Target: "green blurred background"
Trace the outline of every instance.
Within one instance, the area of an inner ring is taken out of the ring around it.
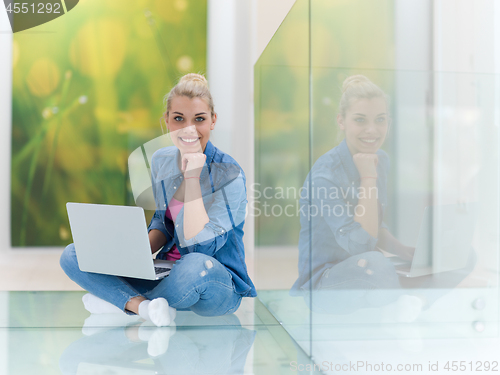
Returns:
[[[188,72],[206,72],[206,31],[207,7],[206,0],[84,0],[70,12],[46,24],[14,34],[11,199],[11,242],[13,247],[36,246],[63,246],[72,241],[65,205],[68,201],[107,204],[134,204],[129,185],[127,170],[128,154],[145,142],[163,134],[159,123],[163,110],[163,97],[181,76]]]

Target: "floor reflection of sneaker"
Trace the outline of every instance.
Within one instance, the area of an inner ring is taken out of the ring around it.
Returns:
[[[148,347],[147,351],[150,356],[155,357],[159,356],[167,352],[170,338],[175,334],[176,330],[175,323],[172,322],[170,326],[166,327],[160,327],[152,326],[146,322],[139,327],[138,333],[140,340],[148,342]]]
[[[86,319],[82,328],[82,333],[87,336],[110,329],[118,327],[125,327],[136,322],[141,318],[137,315],[129,315],[121,313],[117,314],[92,314]]]

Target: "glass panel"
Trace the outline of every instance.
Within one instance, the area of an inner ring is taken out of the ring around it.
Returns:
[[[494,19],[499,7],[492,1],[474,2],[383,0],[314,0],[309,3],[298,1],[256,67],[256,159],[257,203],[267,202],[269,211],[282,198],[272,195],[282,183],[303,193],[296,197],[284,196],[299,207],[292,217],[256,215],[257,282],[273,274],[278,290],[259,290],[259,297],[298,343],[321,365],[324,372],[347,371],[334,365],[360,361],[357,371],[380,371],[380,363],[404,364],[408,352],[417,353],[421,365],[434,372],[436,360],[464,354],[462,361],[489,360],[469,347],[477,347],[492,356],[491,348],[498,347],[499,151],[500,76],[495,66]],[[306,15],[310,15],[310,70],[304,61],[302,74],[290,51],[300,60],[304,58],[299,29],[307,36]],[[298,274],[281,275],[275,268],[293,259],[298,262]],[[279,288],[293,276],[295,280],[289,294]],[[284,31],[295,35],[294,48],[289,50]],[[310,109],[301,99],[305,93],[310,94]],[[379,368],[366,368],[367,363],[379,364]],[[306,132],[308,110],[312,119]],[[269,197],[262,195],[264,187]],[[311,328],[303,326],[309,320]]]
[[[391,344],[399,341],[411,347],[417,338],[420,363],[427,365],[431,348],[443,358],[464,346],[453,339],[498,338],[498,127],[494,118],[499,109],[497,79],[492,71],[481,73],[472,66],[484,66],[479,46],[467,51],[476,64],[464,69],[438,71],[444,54],[454,52],[446,44],[446,35],[452,32],[452,25],[438,22],[440,15],[432,13],[448,9],[446,2],[423,2],[412,23],[404,23],[399,15],[415,6],[412,2],[386,0],[312,1],[311,22],[312,101],[313,105],[312,140],[313,167],[309,174],[310,220],[306,222],[310,229],[300,233],[310,237],[311,249],[299,246],[299,252],[311,251],[310,306],[312,311],[311,346],[316,362],[348,363],[354,361],[397,364],[405,350]],[[486,28],[492,23],[488,20],[469,29],[470,33],[493,35],[494,30]],[[411,61],[401,55],[413,49],[404,43],[411,43],[424,54]],[[365,355],[350,344],[351,340],[361,340],[371,351]],[[422,20],[425,25],[437,25],[434,35],[413,26]],[[430,339],[450,340],[447,349],[437,350]],[[389,340],[384,348],[378,340]],[[471,354],[464,359],[479,359]],[[439,44],[442,50],[432,49]]]
[[[256,231],[255,282],[260,299],[281,322],[306,340],[309,336],[309,310],[303,301],[289,295],[289,291],[298,276],[298,243],[300,228],[298,217],[300,190],[310,168],[308,143],[309,139],[309,0],[298,0],[294,5],[255,66],[255,184],[249,191],[249,196],[254,196],[254,201],[250,205],[250,214],[255,215]],[[308,347],[303,350],[309,351]]]

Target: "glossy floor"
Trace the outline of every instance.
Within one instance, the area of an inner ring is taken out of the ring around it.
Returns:
[[[245,299],[236,314],[213,318],[201,317],[189,312],[178,312],[173,326],[158,328],[133,316],[122,314],[91,315],[84,310],[81,300],[84,292],[72,291],[68,292],[0,292],[0,374],[214,374],[361,374],[382,372],[436,374],[456,373],[471,374],[500,373],[500,341],[498,314],[498,292],[497,288],[485,289],[466,288],[449,291],[434,290],[435,303],[411,318],[396,302],[381,307],[360,309],[350,314],[339,315],[314,313],[310,311],[304,298],[290,297],[288,291],[259,291],[259,299]],[[433,298],[428,290],[427,297]]]
[[[133,316],[109,314],[91,315],[84,310],[81,300],[83,292],[1,292],[0,297],[0,374],[163,374],[292,374],[291,363],[307,364],[309,360],[300,347],[293,341],[280,324],[257,299],[245,299],[237,313],[229,316],[209,318],[198,316],[190,312],[178,312],[174,326],[157,328]]]
[[[456,373],[469,374],[500,373],[500,347],[499,292],[497,287],[485,288],[423,289],[412,289],[411,294],[427,302],[422,306],[413,304],[416,300],[410,297],[408,291],[390,290],[375,290],[364,293],[360,298],[371,302],[374,306],[360,308],[347,313],[312,312],[307,306],[314,301],[330,299],[338,305],[347,299],[354,291],[331,291],[323,294],[315,293],[311,296],[291,297],[287,291],[260,291],[259,298],[306,354],[310,354],[317,368],[310,368],[312,374],[372,374],[382,372],[432,374],[445,374]],[[308,370],[306,366],[296,368]]]

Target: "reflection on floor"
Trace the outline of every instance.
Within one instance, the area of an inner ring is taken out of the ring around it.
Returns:
[[[331,314],[312,312],[308,307],[311,301],[328,298],[339,302],[346,299],[348,291],[329,292],[325,294],[314,293],[310,296],[291,297],[287,291],[260,291],[259,298],[303,350],[313,358],[316,368],[312,367],[312,373],[341,374],[377,373],[383,371],[380,365],[384,364],[386,372],[435,374],[440,373],[450,373],[455,366],[463,373],[472,374],[488,371],[500,372],[499,290],[495,288],[459,288],[451,290],[413,290],[413,293],[431,302],[420,309],[414,309],[401,294],[389,295],[400,291],[373,291],[372,295],[362,297],[374,301],[386,299],[393,301],[376,307],[367,307],[343,314]]]
[[[452,372],[455,364],[466,373],[500,372],[500,349],[498,288],[463,289],[422,291],[433,303],[412,316],[404,313],[399,297],[387,305],[360,309],[348,314],[323,314],[309,311],[307,298],[290,296],[286,290],[259,291],[259,299],[245,299],[237,313],[229,316],[209,318],[198,316],[190,312],[178,312],[174,326],[158,328],[134,316],[105,314],[92,316],[84,310],[81,298],[84,292],[0,292],[0,374],[222,374],[357,374],[381,372],[382,366],[392,372],[431,374]],[[375,291],[371,301],[380,300],[386,292]],[[333,298],[331,295],[315,295],[311,298]],[[337,301],[345,297],[340,294],[333,296]]]
[[[83,292],[1,292],[0,297],[0,374],[173,374],[285,374],[293,372],[290,363],[310,364],[309,359],[268,311],[257,299],[245,299],[237,313],[229,316],[209,318],[198,316],[190,312],[178,312],[174,326],[158,328],[134,316],[107,314],[91,315],[84,310],[81,300]]]

